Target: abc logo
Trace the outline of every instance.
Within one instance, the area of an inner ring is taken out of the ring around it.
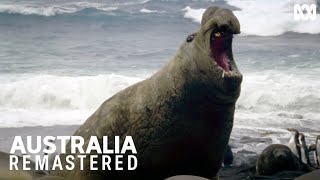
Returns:
[[[314,4],[309,5],[307,4],[299,5],[301,4],[295,4],[294,7],[294,20],[299,21],[315,20],[316,18],[316,5]]]

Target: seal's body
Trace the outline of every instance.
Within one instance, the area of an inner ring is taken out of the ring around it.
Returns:
[[[256,164],[256,171],[258,175],[273,175],[279,172],[288,171],[301,171],[310,172],[311,170],[309,166],[307,166],[295,155],[293,153],[287,146],[279,144],[273,144],[264,149],[260,156],[259,157]]]
[[[301,145],[299,145],[301,152],[301,159],[303,163],[311,165],[310,159],[309,156],[309,150],[306,143],[305,139],[305,135],[303,133],[299,133],[299,144]]]
[[[223,160],[232,128],[235,103],[240,93],[240,85],[243,77],[238,70],[233,58],[232,49],[232,40],[233,34],[240,33],[240,26],[238,20],[230,10],[216,8],[209,8],[204,14],[200,30],[188,38],[182,45],[174,58],[163,68],[151,77],[143,81],[133,85],[120,92],[104,102],[94,114],[75,132],[73,136],[82,136],[85,140],[85,147],[90,136],[96,136],[101,140],[103,136],[113,137],[119,135],[122,139],[126,136],[132,136],[137,150],[138,168],[133,171],[109,171],[103,170],[89,171],[89,158],[85,159],[83,172],[79,170],[79,161],[75,162],[76,166],[74,171],[57,171],[52,173],[70,179],[84,180],[121,179],[163,179],[176,175],[194,175],[209,178],[216,177]],[[109,147],[113,147],[113,141],[109,141]],[[67,152],[70,152],[70,144],[67,144]],[[60,155],[62,160],[69,154]],[[98,164],[102,163],[100,158]]]

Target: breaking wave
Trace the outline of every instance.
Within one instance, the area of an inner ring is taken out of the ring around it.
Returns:
[[[28,109],[33,108],[48,109],[52,108],[59,109],[89,109],[96,108],[105,100],[126,87],[143,79],[142,78],[111,74],[106,75],[88,76],[69,77],[71,76],[42,75],[38,75],[27,77],[21,77],[9,82],[0,82],[2,89],[0,93],[0,108],[21,108]]]
[[[78,3],[71,4],[67,4],[63,6],[61,5],[42,6],[40,5],[25,5],[1,4],[0,7],[0,12],[3,13],[12,14],[29,15],[50,16],[54,16],[64,14],[69,14],[78,12],[87,9],[94,9],[98,11],[111,11],[119,9],[117,8],[119,7],[114,7],[103,4],[96,3],[80,2],[76,2]]]
[[[312,21],[295,21],[293,17],[293,8],[294,4],[298,3],[303,4],[314,4],[318,3],[314,0],[291,0],[279,1],[275,0],[265,1],[254,0],[249,1],[229,0],[226,2],[232,6],[239,8],[240,10],[233,11],[238,18],[241,24],[241,29],[242,35],[272,36],[276,36],[289,32],[305,33],[316,34],[320,33],[320,18],[318,13],[316,20]],[[206,9],[194,9],[188,6],[181,11],[185,11],[184,17],[192,20],[198,23],[200,23],[203,13]]]

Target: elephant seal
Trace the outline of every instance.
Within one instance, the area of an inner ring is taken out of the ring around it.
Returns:
[[[295,156],[296,155],[300,160],[301,158],[301,150],[299,144],[299,131],[295,129],[291,128],[286,129],[292,134],[292,135],[289,141],[288,146]]]
[[[309,150],[306,143],[305,139],[305,135],[303,133],[299,133],[299,145],[301,152],[301,159],[303,163],[311,165],[310,159],[309,156]]]
[[[137,152],[138,167],[133,171],[89,171],[89,159],[84,160],[84,170],[79,170],[79,160],[75,160],[76,167],[73,171],[61,170],[54,171],[50,174],[79,180],[126,179],[149,179],[160,180],[177,175],[193,175],[211,179],[217,176],[218,171],[221,166],[233,125],[233,119],[236,101],[239,97],[242,75],[239,71],[234,60],[232,49],[233,34],[240,34],[240,25],[237,19],[230,10],[211,7],[205,11],[200,29],[183,43],[174,58],[164,67],[148,79],[137,83],[121,91],[104,102],[74,134],[74,136],[82,136],[85,141],[84,148],[88,147],[88,139],[92,136],[97,136],[100,143],[103,136],[113,137],[120,136],[122,141],[125,136],[132,136]],[[70,142],[68,142],[66,154],[60,154],[60,158],[63,159],[70,154]],[[115,147],[112,138],[108,142],[108,147]],[[99,160],[99,168],[101,163]]]
[[[290,149],[290,148],[284,145],[280,144],[273,144],[264,149],[263,151],[257,160],[256,165],[256,171],[257,175],[267,175],[267,176],[276,174],[277,173],[285,171],[301,171],[308,172],[312,171],[311,167],[305,164],[295,155],[293,153]]]

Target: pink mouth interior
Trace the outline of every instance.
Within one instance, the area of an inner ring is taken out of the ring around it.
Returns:
[[[225,47],[225,40],[223,36],[224,35],[222,35],[218,37],[214,37],[213,41],[211,38],[211,49],[213,57],[218,65],[227,72],[228,72],[231,70],[229,65],[230,61],[229,57],[227,55],[228,48]]]

